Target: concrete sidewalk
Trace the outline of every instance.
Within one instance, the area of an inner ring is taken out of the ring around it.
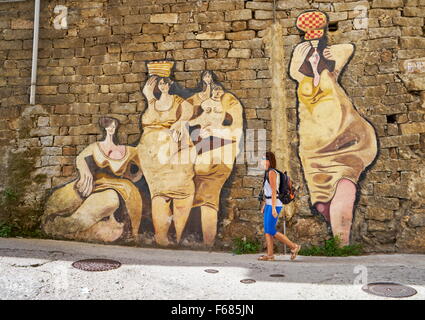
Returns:
[[[277,256],[277,262],[262,262],[255,260],[259,255],[232,255],[231,253],[157,249],[102,245],[74,242],[32,239],[22,239],[0,238],[0,299],[220,299],[246,299],[250,300],[275,299],[387,299],[362,292],[361,288],[366,282],[389,281],[408,285],[419,291],[416,295],[406,299],[425,299],[425,256],[405,254],[389,255],[372,255],[357,257],[336,258],[320,257],[300,257],[294,262],[289,261],[289,256]],[[102,272],[88,272],[75,269],[71,264],[75,261],[88,258],[107,258],[120,261],[123,266],[114,270]],[[257,280],[251,284],[244,284],[239,281],[247,278]],[[208,268],[220,271],[213,274],[203,271]],[[270,274],[283,274],[285,277],[271,277]]]

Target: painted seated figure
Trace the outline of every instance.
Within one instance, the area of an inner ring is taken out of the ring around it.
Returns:
[[[79,178],[55,190],[48,199],[42,221],[42,228],[45,233],[54,237],[91,241],[112,242],[118,240],[136,239],[141,219],[142,209],[142,199],[138,189],[133,182],[137,181],[142,177],[142,173],[137,148],[128,146],[119,145],[117,135],[119,120],[108,117],[104,117],[99,120],[99,124],[105,134],[102,141],[93,143],[88,146],[77,156],[76,163],[79,174]]]

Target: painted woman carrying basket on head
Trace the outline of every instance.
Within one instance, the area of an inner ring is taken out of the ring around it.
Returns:
[[[290,65],[290,76],[299,84],[297,89],[299,122],[299,153],[312,204],[324,217],[331,225],[334,236],[339,235],[344,246],[349,244],[355,198],[358,187],[357,183],[361,174],[373,161],[377,154],[377,139],[373,126],[359,114],[338,81],[339,76],[353,54],[355,47],[351,44],[339,44],[328,46],[326,33],[329,20],[325,13],[315,10],[302,13],[297,19],[297,28],[305,33],[303,41],[294,48]]]

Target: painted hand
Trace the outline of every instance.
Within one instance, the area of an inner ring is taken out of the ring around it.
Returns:
[[[311,47],[311,45],[309,41],[305,41],[307,42],[302,42],[301,44],[297,45],[294,51],[293,56],[298,58],[301,64],[302,64],[310,51]]]
[[[324,57],[328,60],[334,60],[333,57],[332,53],[331,52],[330,47],[326,47],[323,52]]]
[[[186,123],[188,123],[188,121],[176,121],[170,128],[170,130],[174,141],[177,142],[181,140],[182,138],[183,130],[186,130]]]
[[[89,169],[85,168],[80,170],[80,178],[76,185],[79,191],[84,197],[88,197],[91,193],[93,189],[93,177]]]
[[[149,92],[153,93],[153,91],[157,83],[158,79],[158,77],[157,76],[153,76],[149,78],[145,85],[144,89],[148,91]]]

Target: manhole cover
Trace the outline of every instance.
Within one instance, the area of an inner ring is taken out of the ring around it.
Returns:
[[[121,265],[121,263],[117,261],[113,260],[105,259],[86,259],[84,260],[80,260],[73,263],[72,266],[78,269],[86,271],[106,271],[119,268]]]
[[[270,277],[286,277],[282,274],[271,274]]]
[[[380,296],[387,297],[398,298],[409,297],[414,295],[418,292],[416,290],[410,287],[395,283],[391,283],[382,282],[378,283],[371,283],[366,285],[362,287],[362,290],[368,293]]]
[[[246,284],[251,284],[257,282],[253,279],[244,279],[239,282]]]
[[[204,271],[208,273],[214,273],[212,274],[217,273],[219,272],[219,271],[215,269],[205,269]]]

